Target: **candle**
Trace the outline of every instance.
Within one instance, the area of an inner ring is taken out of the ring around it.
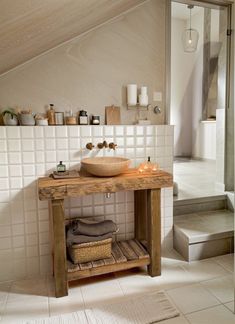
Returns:
[[[137,103],[137,85],[135,84],[128,84],[127,87],[127,104],[131,106],[135,106]]]

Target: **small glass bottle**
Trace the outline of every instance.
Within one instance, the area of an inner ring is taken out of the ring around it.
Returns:
[[[82,109],[79,113],[79,118],[78,118],[79,120],[79,124],[82,125],[88,125],[88,119],[87,112],[83,110]]]
[[[50,107],[48,111],[47,110],[48,124],[50,125],[54,125],[56,124],[55,117],[55,113],[54,104],[50,104]]]
[[[92,117],[91,121],[92,125],[100,125],[100,116],[94,115],[92,115]]]
[[[63,163],[62,165],[62,161],[60,161],[60,162],[57,166],[57,172],[65,172],[66,171],[66,167]]]

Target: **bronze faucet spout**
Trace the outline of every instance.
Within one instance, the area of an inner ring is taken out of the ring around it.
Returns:
[[[105,141],[102,142],[104,143],[98,143],[97,146],[99,149],[106,148],[108,147],[108,143]]]

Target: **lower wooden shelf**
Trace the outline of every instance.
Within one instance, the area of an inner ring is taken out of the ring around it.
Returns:
[[[67,280],[69,281],[103,274],[138,267],[144,266],[150,264],[150,257],[146,250],[138,240],[135,239],[131,240],[115,242],[112,245],[112,257],[110,258],[86,263],[74,264],[67,259],[67,269],[68,267]]]

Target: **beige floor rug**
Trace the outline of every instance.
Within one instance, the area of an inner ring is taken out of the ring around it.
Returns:
[[[147,324],[156,323],[179,315],[179,313],[171,303],[163,292],[152,292],[154,293],[149,293],[143,296],[126,299],[118,303],[99,306],[69,314],[65,314],[44,319],[22,322],[25,324],[87,324]]]

